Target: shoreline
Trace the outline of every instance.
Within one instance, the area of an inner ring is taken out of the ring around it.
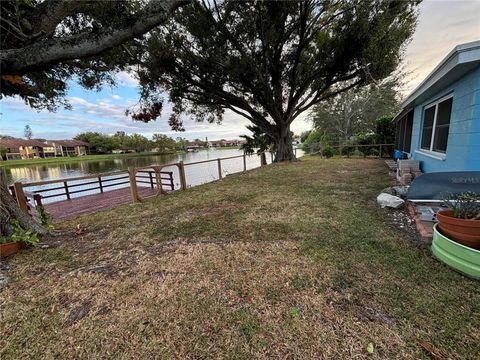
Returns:
[[[0,168],[9,168],[25,166],[40,165],[47,164],[51,165],[68,163],[96,161],[113,159],[130,158],[146,156],[154,156],[169,155],[186,154],[188,151],[180,150],[169,152],[146,152],[136,153],[114,154],[96,154],[80,156],[70,157],[39,158],[35,159],[27,159],[5,160],[0,161]],[[237,146],[233,147],[213,148],[216,150],[236,150],[241,149]],[[199,151],[210,151],[209,147],[204,149],[200,149]]]
[[[184,151],[174,151],[172,152],[147,152],[137,153],[115,154],[102,154],[88,155],[72,157],[62,157],[46,158],[32,159],[10,160],[5,160],[0,162],[0,168],[20,167],[22,166],[39,165],[48,164],[52,165],[64,163],[84,162],[105,160],[126,158],[130,158],[146,156],[150,156],[173,155],[187,153]]]

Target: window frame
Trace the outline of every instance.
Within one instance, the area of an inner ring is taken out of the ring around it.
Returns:
[[[427,152],[432,154],[436,154],[440,155],[444,157],[447,151],[446,147],[445,152],[434,150],[434,144],[436,133],[436,128],[438,113],[439,104],[452,98],[452,107],[450,112],[449,127],[450,130],[451,118],[453,110],[453,99],[454,93],[449,94],[444,96],[430,103],[423,108],[422,115],[422,122],[420,142],[419,147],[421,152]],[[427,149],[422,147],[425,116],[425,112],[432,107],[435,107],[434,117],[432,126],[432,130],[429,148]],[[447,137],[447,148],[448,146],[448,140],[449,130]]]
[[[410,154],[412,151],[412,136],[414,117],[414,108],[410,108],[399,120],[396,121],[395,127],[396,125],[395,134],[395,149],[401,150],[403,153]]]

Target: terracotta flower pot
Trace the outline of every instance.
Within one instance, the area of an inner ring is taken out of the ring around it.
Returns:
[[[476,249],[480,249],[480,220],[467,220],[453,217],[453,210],[442,210],[437,213],[438,224],[441,232],[451,239],[466,246]]]
[[[0,244],[0,257],[7,257],[12,255],[19,251],[22,247],[22,243],[18,242],[12,242],[10,243]]]

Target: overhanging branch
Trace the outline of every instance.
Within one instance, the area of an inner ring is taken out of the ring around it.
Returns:
[[[24,74],[30,71],[48,68],[57,63],[68,60],[87,57],[99,54],[145,33],[166,21],[169,14],[180,6],[189,2],[191,0],[151,0],[144,8],[136,14],[132,23],[116,28],[107,27],[101,29],[96,33],[86,32],[66,38],[54,38],[45,40],[20,48],[3,50],[0,56],[3,74]]]

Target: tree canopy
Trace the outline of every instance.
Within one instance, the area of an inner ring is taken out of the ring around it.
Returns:
[[[123,132],[119,132],[114,135],[110,135],[97,132],[85,132],[80,134],[76,135],[74,139],[87,142],[92,149],[97,153],[109,153],[114,150],[143,152],[155,149],[159,152],[168,152],[177,149],[182,149],[185,145],[185,140],[178,138],[177,141],[163,134],[153,134],[151,141],[146,137],[140,134],[126,134]]]
[[[376,129],[376,119],[382,116],[393,116],[399,109],[400,99],[397,90],[399,83],[398,77],[393,77],[377,84],[373,84],[358,88],[348,90],[324,101],[316,105],[311,113],[311,117],[315,128],[335,136],[340,141],[347,140],[354,135],[360,133],[374,132]]]
[[[277,161],[294,159],[291,139],[290,124],[302,113],[313,106],[341,92],[385,78],[396,69],[401,59],[403,46],[413,33],[416,21],[416,6],[420,1],[358,0],[250,1],[244,2],[232,1],[218,2],[205,0],[182,7],[164,26],[153,31],[147,41],[148,50],[139,72],[142,89],[142,108],[138,113],[145,122],[156,117],[153,107],[158,105],[161,92],[167,90],[174,105],[170,121],[173,128],[182,129],[181,113],[186,113],[201,121],[220,122],[227,109],[248,119],[264,133],[275,139]]]
[[[30,140],[32,138],[33,134],[33,132],[30,126],[31,125],[25,125],[24,130],[24,136],[25,138]]]
[[[62,0],[2,0],[0,4],[1,15],[0,20],[0,41],[2,50],[0,55],[1,77],[1,96],[19,95],[32,107],[54,110],[60,105],[68,106],[64,99],[66,93],[68,80],[75,79],[79,84],[88,89],[98,88],[101,84],[114,83],[112,74],[139,63],[142,52],[142,43],[143,35],[164,22],[172,11],[188,1],[182,0],[127,0],[123,1],[89,0],[78,1]]]

